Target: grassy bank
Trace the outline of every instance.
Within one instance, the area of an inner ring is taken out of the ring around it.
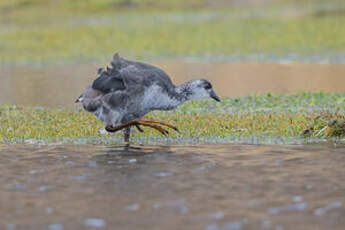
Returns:
[[[345,58],[345,1],[278,1],[273,4],[263,5],[244,5],[236,6],[229,4],[211,5],[206,1],[196,0],[186,4],[179,0],[156,3],[151,1],[49,1],[31,0],[21,1],[3,1],[0,6],[0,65],[36,65],[77,62],[105,62],[116,50],[129,58],[142,59],[182,58],[208,61],[217,60],[272,61],[287,60],[344,62]]]
[[[345,113],[345,94],[304,93],[289,96],[281,95],[252,96],[233,99],[225,99],[219,104],[212,101],[203,101],[187,103],[175,111],[165,112],[153,112],[147,117],[166,121],[179,127],[181,135],[171,130],[169,137],[165,139],[161,134],[154,130],[144,128],[145,133],[134,133],[132,140],[141,142],[158,140],[169,141],[191,141],[195,140],[232,142],[238,140],[250,143],[254,142],[269,143],[271,139],[292,140],[299,142],[320,141],[331,138],[343,138],[345,129],[344,123]],[[54,143],[58,142],[91,143],[117,143],[122,140],[122,134],[118,133],[114,134],[100,135],[98,131],[105,126],[92,115],[80,109],[70,110],[58,110],[38,108],[19,107],[4,104],[0,108],[0,142],[33,142]]]

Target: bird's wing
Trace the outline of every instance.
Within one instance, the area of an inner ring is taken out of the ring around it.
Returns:
[[[120,74],[117,75],[119,76],[110,76],[103,74],[102,74],[96,79],[95,79],[92,85],[92,88],[96,90],[100,91],[104,94],[111,93],[109,92],[114,92],[120,90],[124,90],[125,88],[123,81],[123,80]]]
[[[121,59],[117,53],[116,53],[113,58],[112,62],[111,63],[111,67],[107,67],[106,70],[100,69],[99,68],[98,73],[99,77],[95,80],[94,81],[92,85],[92,88],[100,91],[105,94],[109,93],[110,92],[114,92],[120,90],[124,90],[125,88],[122,77],[120,73],[121,68],[123,68],[121,65]]]
[[[98,78],[93,82],[92,87],[93,89],[98,90],[105,94],[112,92],[120,91],[125,89],[123,78],[121,71],[134,63],[134,62],[125,59],[120,57],[118,53],[115,53],[111,62],[110,61],[110,66],[106,67],[105,71],[102,68],[98,70]]]
[[[127,60],[121,57],[117,53],[113,56],[113,60],[111,62],[111,67],[107,67],[106,70],[102,70],[99,72],[99,76],[93,83],[91,87],[102,92],[105,94],[110,92],[114,92],[119,90],[123,90],[135,87],[136,88],[144,87],[148,87],[154,84],[161,85],[162,87],[167,86],[173,85],[168,75],[164,71],[159,68],[145,63]]]
[[[123,81],[124,86],[127,90],[131,90],[135,88],[137,89],[139,88],[143,88],[144,86],[143,82],[145,81],[146,71],[139,69],[135,66],[134,65],[130,65],[120,70],[121,77]]]
[[[146,63],[135,61],[131,61],[121,57],[116,53],[113,57],[111,64],[113,70],[121,72],[121,76],[125,71],[125,77],[133,78],[130,80],[135,80],[135,82],[140,82],[144,84],[149,85],[154,83],[158,84],[173,85],[169,76],[161,69],[155,66]]]

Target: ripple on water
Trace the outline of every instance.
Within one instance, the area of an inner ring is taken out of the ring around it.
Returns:
[[[97,167],[97,162],[95,161],[91,161],[91,159],[88,163],[88,166],[92,168]]]
[[[301,211],[305,210],[307,208],[307,204],[305,203],[299,203],[290,205],[283,206],[270,208],[268,211],[269,214],[273,215],[277,215],[283,212]]]
[[[50,188],[50,186],[48,186],[42,185],[44,186],[40,186],[38,189],[38,191],[43,192],[48,191]]]
[[[65,228],[60,224],[51,224],[48,226],[48,230],[62,230]]]
[[[301,196],[294,196],[293,198],[293,202],[298,203],[303,201],[303,197]]]
[[[129,163],[136,163],[137,161],[137,159],[133,158],[135,159],[131,159],[130,158]]]
[[[17,184],[19,185],[10,186],[9,189],[15,191],[25,191],[27,189],[26,185],[22,184]]]
[[[243,226],[243,223],[239,221],[236,221],[228,223],[223,226],[222,226],[221,230],[241,230]]]
[[[53,209],[49,207],[48,206],[45,210],[46,214],[49,215],[53,213]]]
[[[220,230],[219,226],[216,224],[212,224],[208,225],[205,229],[206,230]]]
[[[157,203],[153,204],[153,208],[157,210],[163,208],[173,209],[177,211],[182,214],[187,214],[189,211],[189,209],[186,204],[184,200],[178,199],[180,200],[177,200],[165,201],[161,203]]]
[[[161,172],[154,174],[158,177],[168,177],[174,175],[170,172]]]
[[[89,176],[89,174],[82,174],[84,175],[76,176],[72,176],[71,179],[74,180],[78,181],[82,181],[86,180]]]
[[[271,228],[272,224],[270,220],[263,220],[261,223],[261,227],[265,229],[267,229]]]
[[[125,210],[128,211],[138,211],[140,208],[140,204],[131,204],[133,205],[129,205],[125,207]]]
[[[210,214],[210,217],[213,219],[220,220],[218,219],[223,219],[224,217],[224,213],[222,211],[218,211],[218,212]]]
[[[84,220],[83,219],[83,224],[88,227],[101,228],[106,226],[106,221],[102,219],[94,218],[89,218]]]
[[[280,225],[277,225],[275,228],[275,230],[284,230],[285,229],[284,226]]]
[[[15,225],[13,224],[6,224],[6,230],[15,230]]]
[[[234,221],[232,222],[228,222],[221,226],[217,224],[211,224],[206,227],[205,230],[241,230],[243,228],[244,224],[243,222],[239,221]]]
[[[343,207],[342,206],[342,202],[338,201],[334,201],[336,202],[333,202],[324,207],[319,208],[315,210],[314,211],[314,215],[319,216],[326,214],[326,213],[332,209],[339,208]]]

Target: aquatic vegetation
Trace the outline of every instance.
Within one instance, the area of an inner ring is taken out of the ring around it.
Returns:
[[[183,141],[187,140],[208,141],[218,141],[229,142],[233,140],[247,140],[251,139],[256,142],[267,143],[270,138],[293,139],[308,142],[309,138],[315,141],[322,141],[328,138],[336,137],[341,138],[345,136],[345,125],[344,94],[321,93],[304,93],[292,95],[278,95],[250,96],[241,98],[225,99],[218,104],[208,100],[187,103],[175,111],[165,112],[153,112],[147,117],[166,121],[179,127],[181,134],[171,131],[168,138],[163,137],[157,132],[143,127],[146,133],[133,133],[133,141],[144,142],[148,140]],[[23,107],[19,107],[12,105],[1,105],[0,110],[0,142],[35,142],[39,141],[52,143],[62,142],[99,143],[122,142],[122,134],[109,134],[101,135],[98,131],[105,127],[93,115],[84,111],[80,108],[72,109],[51,109]]]
[[[326,111],[328,112],[323,112],[318,114],[312,121],[308,128],[301,133],[305,136],[312,137],[328,137],[326,138],[335,137],[344,137],[345,135],[345,114],[343,113],[336,112],[332,112]]]

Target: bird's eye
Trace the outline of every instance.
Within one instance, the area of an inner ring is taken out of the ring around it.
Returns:
[[[209,83],[205,85],[205,89],[207,90],[211,88],[212,88],[211,83],[210,85]]]

